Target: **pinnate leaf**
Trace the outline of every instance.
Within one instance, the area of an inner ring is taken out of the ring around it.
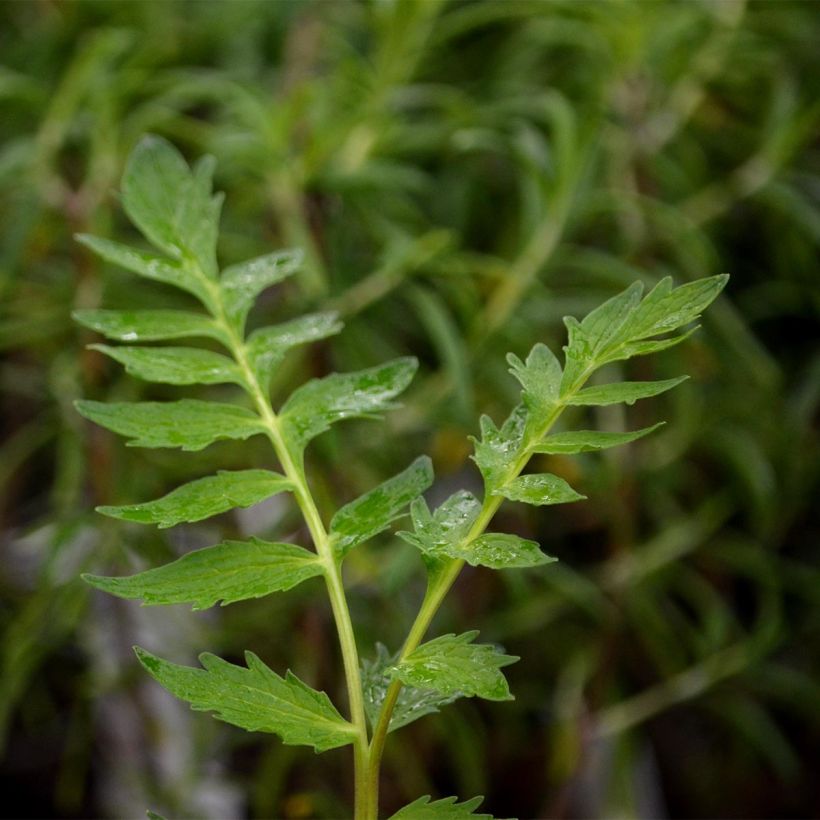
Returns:
[[[82,325],[100,333],[108,338],[120,341],[151,341],[191,337],[208,337],[221,340],[223,335],[211,318],[205,315],[181,310],[101,310],[77,310],[72,313],[73,318]]]
[[[414,461],[408,468],[340,509],[334,516],[330,525],[330,535],[337,553],[344,555],[353,547],[371,538],[388,527],[391,523],[404,514],[409,504],[421,495],[433,482],[432,463],[428,457],[422,456]]]
[[[391,816],[390,820],[494,820],[490,814],[476,814],[475,811],[483,800],[483,796],[477,796],[458,804],[456,797],[450,797],[432,801],[430,796],[426,795],[407,805]]]
[[[202,349],[186,347],[147,347],[123,346],[115,347],[96,343],[90,347],[103,353],[122,364],[129,374],[147,381],[179,385],[233,383],[242,386],[245,381],[237,365],[229,358],[221,354]]]
[[[556,433],[547,436],[532,448],[533,452],[547,454],[574,454],[605,449],[629,443],[639,439],[651,433],[662,426],[665,422],[661,422],[649,427],[629,432],[614,432],[585,430]]]
[[[546,474],[529,474],[518,477],[501,487],[496,493],[514,501],[519,501],[535,505],[549,505],[565,503],[581,500],[587,497],[578,493],[564,480],[557,476],[545,473]]]
[[[459,692],[445,695],[434,689],[404,685],[401,689],[392,714],[388,731],[393,731],[429,714],[437,713],[441,707],[451,703],[461,696]],[[362,664],[362,683],[366,714],[372,726],[377,724],[381,708],[393,676],[389,671],[395,665],[398,656],[389,654],[383,644],[376,644],[376,657],[371,661],[365,660]]]
[[[505,655],[492,645],[471,643],[479,632],[471,631],[457,636],[453,634],[444,635],[422,644],[392,668],[393,675],[404,683],[419,687],[435,689],[444,694],[460,694],[467,697],[476,696],[492,700],[513,700],[506,680],[499,669],[518,660],[516,656]]]
[[[587,387],[566,398],[566,402],[571,405],[594,406],[609,405],[619,403],[633,404],[637,400],[656,396],[671,389],[686,380],[689,377],[685,375],[675,378],[650,382],[624,382]]]
[[[244,408],[228,404],[187,399],[174,402],[104,403],[81,399],[74,404],[78,412],[88,419],[112,431],[130,438],[127,446],[180,448],[189,451],[200,450],[219,439],[243,439],[264,432],[265,426],[255,414]]]
[[[215,475],[195,480],[176,489],[159,499],[145,503],[121,506],[101,506],[96,508],[98,512],[119,519],[139,523],[156,524],[161,528],[168,528],[184,522],[196,522],[238,507],[249,507],[275,494],[292,488],[290,481],[280,474],[259,469],[236,471],[220,471]]]
[[[329,429],[331,423],[348,418],[371,417],[392,407],[391,400],[405,389],[410,382],[417,368],[417,360],[411,356],[394,360],[386,364],[353,373],[333,374],[324,378],[311,380],[293,392],[281,410],[280,419],[289,445],[294,455],[301,457],[301,452],[309,441]]]
[[[221,601],[223,605],[290,589],[305,580],[323,574],[323,568],[317,555],[293,544],[268,542],[253,538],[248,541],[229,541],[210,547],[190,552],[172,563],[126,577],[82,576],[90,585],[109,593],[125,599],[141,599],[145,605],[191,604],[195,611],[208,608]]]
[[[189,703],[194,710],[212,711],[217,718],[250,731],[259,731],[277,734],[287,745],[311,745],[319,752],[349,744],[356,736],[356,729],[340,715],[325,693],[310,688],[289,671],[284,679],[272,671],[254,653],[246,652],[247,668],[231,664],[209,653],[200,655],[201,669],[177,665],[159,658],[137,647],[136,654],[148,673],[172,694]]]
[[[297,271],[302,263],[303,255],[300,250],[282,250],[259,257],[228,267],[223,271],[220,282],[226,314],[228,318],[237,330],[242,330],[248,313],[258,295],[267,288],[285,279]]]
[[[338,314],[334,312],[326,312],[307,315],[282,324],[261,328],[250,335],[247,343],[249,358],[261,384],[268,385],[274,369],[281,361],[290,348],[333,335],[342,330],[342,324],[338,320]]]

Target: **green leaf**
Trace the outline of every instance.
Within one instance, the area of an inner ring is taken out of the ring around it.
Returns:
[[[471,437],[475,451],[474,459],[484,479],[486,491],[490,493],[504,482],[513,469],[522,451],[524,431],[527,424],[528,414],[523,403],[515,408],[499,430],[488,416],[484,415],[480,420],[481,440]]]
[[[411,504],[411,514],[414,532],[397,532],[399,537],[418,548],[424,554],[433,557],[461,557],[460,550],[467,535],[481,508],[481,503],[468,491],[458,491],[441,504],[432,515],[423,497],[418,499]]]
[[[337,334],[344,327],[338,320],[338,314],[334,312],[326,312],[307,315],[282,324],[262,328],[253,332],[248,338],[247,347],[250,362],[261,384],[267,386],[274,370],[290,348]]]
[[[451,703],[460,697],[460,693],[445,695],[433,689],[404,685],[401,689],[392,713],[388,731],[392,732],[426,715],[439,712],[440,708]],[[378,642],[376,646],[376,657],[371,661],[365,660],[362,664],[362,683],[366,714],[372,726],[376,726],[388,687],[393,680],[393,676],[388,670],[396,664],[399,655],[390,655],[384,646]]]
[[[479,632],[471,631],[460,635],[448,634],[422,644],[391,669],[396,678],[409,685],[435,689],[445,694],[459,693],[468,697],[477,696],[491,700],[513,700],[506,680],[499,669],[517,661],[519,657],[505,655],[492,645],[471,643]]]
[[[431,797],[426,795],[407,805],[391,816],[390,820],[494,820],[490,814],[475,814],[474,810],[483,802],[483,796],[477,796],[462,803],[457,803],[457,797],[444,798],[431,802]]]
[[[223,271],[220,282],[225,310],[228,318],[236,329],[240,331],[244,328],[246,317],[256,298],[262,291],[295,273],[302,264],[303,255],[301,251],[296,249],[278,251],[228,267]]]
[[[272,671],[253,653],[245,652],[247,668],[231,664],[209,653],[200,654],[201,669],[177,665],[159,658],[136,646],[137,657],[150,675],[175,696],[190,703],[193,710],[213,711],[217,718],[250,731],[270,732],[278,735],[287,745],[310,745],[320,752],[352,743],[357,734],[355,728],[340,715],[325,693],[311,689],[288,670],[284,679]]]
[[[145,605],[192,604],[194,611],[208,608],[220,602],[224,605],[243,600],[262,597],[273,592],[288,590],[305,580],[323,573],[323,567],[317,555],[295,544],[266,542],[256,538],[245,541],[227,541],[218,545],[190,552],[172,563],[126,577],[105,577],[85,574],[82,578],[94,587],[122,598],[143,600]]]
[[[343,556],[352,548],[381,532],[404,513],[407,506],[431,486],[433,479],[432,461],[423,455],[417,459],[405,470],[340,509],[331,520],[330,533],[336,553]]]
[[[705,308],[718,296],[728,281],[728,275],[724,274],[698,280],[672,289],[672,279],[667,277],[660,281],[646,297],[624,327],[622,335],[626,341],[633,341],[673,331],[697,319]]]
[[[371,417],[393,407],[391,400],[405,389],[410,382],[418,366],[416,358],[404,357],[376,367],[351,373],[333,374],[324,378],[311,380],[293,392],[281,410],[280,419],[288,444],[294,456],[301,458],[301,453],[309,441],[329,429],[332,423],[349,418]]]
[[[102,344],[95,344],[88,347],[99,351],[121,363],[129,374],[147,381],[179,385],[233,383],[241,386],[245,386],[245,380],[237,365],[229,358],[221,354],[202,349],[186,347],[146,347],[124,346],[114,347]]]
[[[168,528],[184,522],[197,522],[236,507],[249,507],[277,493],[292,489],[290,481],[283,476],[266,470],[250,469],[239,471],[220,471],[214,476],[205,477],[183,485],[157,500],[133,505],[96,507],[97,511],[108,516],[137,523],[156,524],[161,528]]]
[[[166,820],[163,816],[149,809],[150,810],[146,810],[146,817],[150,820]]]
[[[528,430],[541,428],[553,412],[558,401],[562,375],[561,366],[554,354],[544,345],[539,343],[533,347],[525,362],[512,354],[508,354],[507,359],[511,366],[510,371],[522,385],[522,401],[528,412]]]
[[[655,341],[636,341],[624,343],[610,350],[599,360],[601,365],[611,362],[625,360],[635,357],[659,352],[675,346],[689,338],[700,326],[695,326],[689,330],[677,336]]]
[[[688,375],[675,378],[651,382],[625,382],[594,386],[582,389],[577,393],[566,398],[567,404],[574,405],[591,406],[608,405],[625,402],[630,405],[640,399],[656,396],[671,389],[687,379]]]
[[[551,474],[529,474],[517,477],[496,491],[495,495],[501,495],[513,501],[519,501],[535,505],[549,505],[565,503],[581,500],[587,498],[572,489],[568,483],[559,477]]]
[[[265,426],[259,418],[249,410],[228,404],[188,399],[172,402],[105,403],[86,400],[75,401],[76,410],[86,418],[112,431],[130,438],[128,445],[151,448],[167,447],[193,451],[200,450],[219,439],[245,439],[265,431]]]
[[[568,344],[564,347],[566,361],[561,384],[561,396],[573,389],[577,383],[597,365],[597,358],[612,344],[619,339],[619,333],[637,308],[643,288],[641,282],[635,282],[625,290],[608,300],[591,312],[580,322],[573,317],[565,317],[565,322],[569,335]]]
[[[75,239],[106,260],[145,278],[175,286],[192,294],[206,305],[213,306],[212,299],[204,282],[178,262],[158,255],[146,252],[109,240],[85,234],[76,234]]]
[[[482,535],[458,549],[449,550],[450,556],[463,559],[473,566],[484,566],[495,569],[527,568],[553,562],[558,560],[544,554],[537,543],[512,534],[488,533]]]
[[[72,317],[82,325],[96,331],[109,338],[121,341],[151,341],[191,337],[209,337],[222,341],[222,334],[211,318],[205,315],[182,310],[77,310],[72,313]]]
[[[545,454],[574,454],[605,449],[629,443],[639,439],[651,433],[662,426],[665,422],[659,422],[653,426],[630,432],[577,431],[556,433],[548,436],[532,448],[533,452]]]
[[[221,195],[212,196],[212,179],[215,162],[212,157],[205,157],[199,161],[192,171],[182,156],[172,144],[157,136],[149,135],[141,140],[129,157],[122,182],[122,202],[127,215],[152,244],[176,259],[191,258],[208,278],[215,278],[217,271],[215,254],[219,215],[222,201]]]

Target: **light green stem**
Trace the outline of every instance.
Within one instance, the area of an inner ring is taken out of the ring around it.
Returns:
[[[218,286],[203,277],[210,292],[213,314],[224,335],[225,342],[241,370],[247,391],[252,399],[285,475],[293,485],[293,493],[310,533],[317,553],[322,561],[326,586],[339,639],[348,693],[351,721],[357,732],[354,742],[355,820],[365,820],[368,800],[368,736],[356,641],[342,580],[340,563],[336,558],[325,527],[306,479],[303,468],[295,462],[283,437],[279,420],[271,405],[266,391],[261,384],[249,361],[244,341],[227,319]]]

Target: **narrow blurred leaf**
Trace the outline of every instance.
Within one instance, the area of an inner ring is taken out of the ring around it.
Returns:
[[[247,669],[227,662],[207,652],[199,656],[203,669],[180,666],[161,659],[136,646],[137,656],[150,675],[172,694],[190,703],[194,710],[213,711],[217,718],[250,731],[270,732],[278,735],[286,745],[311,745],[319,752],[352,743],[356,735],[356,729],[342,718],[325,693],[310,688],[289,671],[284,679],[273,672],[254,653],[246,652]]]
[[[191,604],[194,610],[209,608],[219,602],[225,605],[238,601],[262,597],[276,591],[288,590],[305,580],[323,573],[323,567],[317,555],[295,544],[266,542],[256,538],[245,541],[227,541],[218,545],[190,552],[174,562],[127,577],[104,577],[85,574],[82,578],[94,587],[122,598],[142,600],[146,605]]]
[[[331,423],[348,418],[370,417],[393,407],[391,400],[405,389],[410,382],[417,368],[417,359],[406,357],[370,369],[344,374],[332,374],[324,378],[311,380],[294,391],[280,411],[280,420],[289,446],[294,454],[299,456],[309,441],[329,429]]]
[[[624,382],[602,385],[598,385],[582,389],[577,393],[566,398],[567,404],[584,406],[597,405],[607,405],[625,402],[630,405],[640,399],[656,396],[671,389],[686,380],[688,376],[684,375],[676,378],[651,382]]]
[[[453,634],[441,636],[419,646],[392,669],[393,675],[404,683],[423,688],[433,688],[445,694],[460,693],[466,697],[477,696],[492,700],[509,700],[513,699],[500,668],[516,662],[519,657],[506,655],[491,645],[471,643],[479,632],[471,631],[457,636]]]
[[[574,454],[605,449],[629,443],[642,438],[662,426],[665,422],[661,422],[650,427],[630,432],[575,431],[558,433],[547,436],[538,444],[533,447],[533,452],[545,454]]]
[[[432,463],[428,457],[422,456],[414,461],[408,468],[342,508],[334,515],[330,525],[330,534],[337,554],[344,555],[353,547],[371,538],[388,527],[391,523],[404,514],[408,505],[430,487],[433,481]]]
[[[290,481],[283,476],[266,470],[251,469],[239,471],[220,471],[214,476],[205,477],[183,485],[159,499],[139,504],[120,506],[101,506],[96,508],[98,512],[118,519],[147,524],[156,524],[161,528],[168,528],[184,522],[197,522],[236,507],[249,507],[275,494],[292,488]]]
[[[174,310],[142,310],[138,311],[118,310],[79,310],[72,313],[72,317],[82,325],[98,332],[109,338],[121,341],[148,341],[192,337],[208,337],[221,340],[221,332],[210,317],[188,311]]]
[[[128,445],[151,448],[168,447],[192,451],[199,450],[220,439],[245,439],[265,431],[265,426],[255,414],[244,408],[222,403],[186,399],[174,402],[105,403],[85,400],[74,402],[78,412],[88,419],[114,432],[130,438]]]
[[[546,474],[529,474],[520,476],[498,489],[495,494],[502,495],[510,500],[523,502],[535,505],[548,505],[572,502],[587,498],[572,489],[568,483],[556,475]]]
[[[431,802],[431,797],[427,795],[419,798],[412,803],[407,805],[391,816],[390,820],[494,820],[490,814],[476,814],[475,810],[483,800],[483,796],[478,796],[459,804],[456,797],[444,798]]]
[[[221,354],[206,350],[186,347],[146,347],[124,346],[117,347],[101,344],[95,344],[90,347],[103,353],[121,363],[129,374],[147,381],[179,385],[232,383],[243,386],[245,381],[237,365],[229,358]]]

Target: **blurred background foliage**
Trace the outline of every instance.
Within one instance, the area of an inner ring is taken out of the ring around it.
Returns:
[[[618,430],[669,420],[661,432],[626,449],[551,461],[548,468],[571,479],[590,501],[553,511],[507,505],[502,526],[538,540],[562,561],[538,571],[505,574],[467,568],[435,626],[440,631],[473,628],[524,659],[508,671],[517,701],[501,705],[462,701],[392,737],[385,763],[384,808],[389,811],[423,793],[487,796],[487,811],[523,817],[788,817],[820,814],[820,597],[817,418],[820,383],[818,247],[820,243],[820,8],[814,2],[612,2],[505,0],[329,0],[325,2],[68,2],[31,0],[0,4],[0,414],[0,550],[0,776],[6,817],[137,817],[147,806],[175,817],[338,817],[348,790],[349,760],[344,750],[318,758],[265,736],[246,736],[170,700],[138,670],[129,647],[136,642],[183,662],[207,648],[231,657],[253,648],[274,668],[293,670],[344,703],[331,619],[317,583],[260,601],[194,614],[182,607],[147,609],[95,593],[76,579],[82,570],[128,572],[233,533],[304,535],[290,507],[278,500],[198,525],[160,532],[102,519],[92,506],[149,499],[212,469],[268,464],[255,445],[216,445],[200,455],[131,450],[74,414],[72,399],[179,395],[132,379],[83,345],[93,339],[69,320],[72,307],[179,306],[183,297],[104,265],[71,240],[76,230],[129,239],[115,193],[125,157],[143,132],[162,133],[193,158],[207,151],[218,157],[217,186],[227,192],[220,251],[225,263],[284,246],[302,246],[309,260],[303,275],[263,300],[256,321],[334,306],[348,322],[342,336],[291,358],[275,379],[278,397],[311,375],[366,366],[405,352],[419,355],[423,367],[404,404],[386,423],[350,423],[318,440],[310,460],[316,493],[329,511],[429,451],[437,468],[434,498],[478,483],[467,444],[482,411],[501,419],[517,396],[503,354],[523,354],[538,339],[560,348],[564,314],[581,314],[638,277],[650,284],[670,272],[679,282],[729,270],[730,287],[690,343],[628,366],[633,379],[693,375],[678,391],[625,410],[606,408],[570,420]],[[376,640],[397,649],[421,596],[423,577],[413,549],[386,538],[351,556],[348,575],[362,654],[373,655]]]

